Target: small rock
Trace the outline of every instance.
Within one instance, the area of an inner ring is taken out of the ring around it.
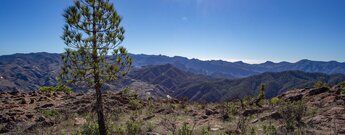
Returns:
[[[209,117],[205,115],[202,115],[201,118],[206,119]]]
[[[42,116],[38,117],[35,121],[36,122],[42,122],[46,120],[46,118]]]
[[[49,104],[45,104],[40,107],[42,108],[46,108],[55,106],[53,105],[55,104],[47,103]]]
[[[344,105],[344,100],[340,99],[336,101],[336,104],[339,105]]]
[[[210,115],[215,114],[213,113],[215,112],[210,109],[205,109],[205,113],[206,115]]]
[[[146,135],[161,135],[161,134],[153,132],[147,132]]]
[[[79,117],[75,118],[75,124],[73,125],[80,126],[78,125],[83,125],[87,122],[86,119],[82,118],[77,118]]]
[[[255,123],[259,121],[258,119],[254,119],[251,123]]]
[[[329,119],[324,116],[320,115],[319,115],[317,116],[316,116],[308,120],[307,123],[310,125],[318,125],[324,122],[327,122],[328,120]]]
[[[216,128],[212,127],[214,128],[210,128],[210,131],[218,131],[219,129],[220,128]]]
[[[260,120],[260,121],[264,121],[268,119],[273,119],[277,120],[282,118],[281,114],[279,112],[275,111],[271,113],[270,113],[267,115],[261,117]]]
[[[324,113],[327,115],[331,115],[344,114],[345,112],[345,108],[341,107],[334,107]]]
[[[213,125],[215,126],[211,126],[210,131],[214,131],[223,130],[224,128],[222,126],[218,125]]]
[[[29,105],[30,104],[31,104],[35,103],[35,99],[33,98],[31,98],[30,101]]]
[[[25,116],[29,119],[33,118],[35,116],[32,114],[26,114]]]
[[[11,122],[7,123],[1,130],[0,128],[0,133],[6,133],[14,129],[15,129],[16,125],[14,122]]]
[[[156,113],[160,113],[166,110],[164,109],[165,108],[161,109],[155,112]]]
[[[28,104],[29,103],[28,99],[24,97],[25,98],[21,98],[20,104]]]
[[[260,113],[263,111],[259,109],[247,109],[243,111],[242,114],[244,116],[249,116],[255,114]]]
[[[155,117],[155,115],[153,115],[143,118],[144,122],[145,121],[149,120]]]

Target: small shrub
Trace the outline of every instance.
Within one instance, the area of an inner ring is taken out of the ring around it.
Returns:
[[[263,128],[262,126],[264,134],[267,135],[277,135],[277,130],[275,126],[271,124],[267,125],[263,125]]]
[[[203,128],[201,134],[202,135],[211,135],[209,133],[209,129],[207,128]]]
[[[142,105],[139,100],[135,99],[131,100],[130,99],[129,106],[130,108],[136,110],[140,109],[141,107],[142,109]]]
[[[249,96],[247,96],[243,98],[243,103],[245,106],[249,106],[251,102],[253,99],[253,97]]]
[[[306,108],[305,104],[301,101],[296,101],[298,102],[289,102],[279,110],[281,115],[282,115],[284,121],[286,125],[286,129],[289,131],[294,131],[295,126],[300,127],[300,125],[302,122],[302,118],[306,113]]]
[[[345,88],[345,81],[338,83],[338,86],[342,87],[340,88]]]
[[[73,90],[69,87],[65,85],[58,85],[56,86],[43,86],[39,88],[39,91],[44,92],[53,92],[60,91],[68,93],[71,93],[72,91]]]
[[[130,96],[130,92],[129,88],[126,88],[122,91],[123,95],[128,96]]]
[[[329,87],[328,84],[321,81],[317,81],[316,83],[315,81],[314,87],[317,88],[321,88],[325,87],[328,88]]]
[[[101,134],[99,132],[99,127],[97,123],[95,122],[88,122],[87,124],[83,126],[81,133],[81,134],[86,135],[97,135]]]
[[[265,85],[262,84],[259,91],[258,100],[260,100],[260,101],[264,99],[265,99],[265,92],[266,90]]]
[[[345,81],[341,82],[337,85],[340,87],[340,94],[341,96],[345,96]]]
[[[188,125],[188,123],[184,123],[182,127],[178,130],[178,135],[192,135],[192,130]]]
[[[40,112],[46,117],[54,117],[59,115],[59,112],[57,110],[53,109],[42,109]]]
[[[55,86],[43,86],[39,88],[39,91],[44,92],[54,92],[55,90]]]
[[[238,109],[234,103],[232,102],[228,103],[225,105],[225,110],[223,116],[223,120],[227,121],[231,121],[233,120],[235,115],[238,113]]]
[[[120,125],[116,124],[110,124],[110,127],[109,125],[108,130],[109,134],[124,135],[125,135],[127,131],[126,132],[126,128]]]
[[[256,131],[257,130],[256,127],[252,126],[251,128],[250,126],[250,130],[249,134],[252,135],[256,135],[257,134]]]
[[[341,96],[345,96],[345,88],[340,90],[340,94]]]
[[[319,108],[315,107],[310,107],[312,108],[308,108],[307,115],[309,116],[310,115],[314,116],[319,112]]]
[[[141,121],[129,120],[131,121],[129,121],[125,124],[127,124],[127,130],[128,134],[132,135],[136,135],[141,133],[142,129],[142,125],[143,125]]]
[[[236,115],[238,113],[238,109],[234,103],[230,103],[229,105],[228,103],[227,112],[230,113],[232,115]]]
[[[273,97],[270,102],[273,106],[276,106],[281,103],[281,100],[277,97]]]
[[[149,122],[147,122],[145,126],[147,132],[153,132],[153,131],[155,127],[155,125],[153,123]]]

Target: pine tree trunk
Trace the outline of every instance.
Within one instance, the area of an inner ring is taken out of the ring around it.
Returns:
[[[103,107],[102,96],[101,87],[100,78],[100,74],[99,69],[100,71],[99,63],[99,59],[97,54],[97,50],[95,46],[93,50],[94,72],[94,82],[95,86],[94,86],[96,93],[96,110],[98,118],[99,131],[100,135],[105,135],[107,134],[105,121],[104,116]],[[94,45],[96,45],[96,41],[94,41]]]
[[[103,108],[102,95],[101,88],[99,83],[96,83],[95,87],[96,91],[96,99],[97,97],[96,105],[96,109],[98,118],[98,122],[100,135],[105,135],[107,134],[105,121],[104,117]]]
[[[103,107],[102,96],[100,78],[100,66],[99,57],[97,51],[97,31],[95,19],[93,19],[93,44],[92,51],[93,62],[94,82],[95,86],[94,86],[96,93],[96,110],[98,118],[98,122],[99,130],[100,135],[107,135],[106,126],[104,116]],[[96,18],[96,16],[94,12],[93,14],[93,18]],[[93,10],[95,10],[95,7],[93,7]]]

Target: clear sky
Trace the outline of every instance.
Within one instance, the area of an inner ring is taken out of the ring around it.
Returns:
[[[345,62],[345,0],[112,0],[123,19],[122,24],[126,30],[124,46],[128,48],[131,53],[160,54],[171,56],[184,56],[189,58],[210,59],[233,61],[243,61],[253,63],[268,61],[288,61],[293,62],[303,59],[307,59],[325,61],[334,60]],[[0,9],[0,55],[17,53],[40,52],[51,52],[62,53],[65,46],[60,38],[64,21],[62,15],[65,8],[72,4],[71,0],[1,0]]]

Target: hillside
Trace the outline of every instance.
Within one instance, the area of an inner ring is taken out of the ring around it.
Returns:
[[[230,80],[226,79],[217,79],[193,74],[181,71],[170,64],[165,65],[151,66],[136,71],[137,74],[129,75],[136,79],[153,84],[162,86],[172,91],[174,96],[178,98],[186,97],[190,100],[195,101],[204,101],[208,102],[213,101],[224,101],[239,97],[252,96],[257,94],[261,84],[266,84],[266,97],[269,98],[276,96],[288,90],[300,88],[312,87],[317,81],[322,81],[328,84],[333,85],[345,80],[345,75],[340,74],[330,75],[319,73],[308,73],[300,71],[295,71],[275,72],[265,73],[241,79]]]
[[[141,100],[133,93],[118,93],[108,92],[104,93],[104,101],[106,117],[110,134],[122,134],[135,135],[148,134],[153,135],[170,133],[175,134],[179,133],[184,130],[191,131],[197,135],[205,133],[212,134],[285,134],[290,132],[292,134],[345,134],[345,113],[344,102],[345,98],[343,86],[335,86],[329,89],[325,88],[305,88],[291,91],[278,95],[279,99],[273,100],[267,100],[260,103],[262,107],[248,104],[252,99],[247,99],[242,101],[234,100],[230,102],[201,104],[174,100],[157,100],[153,102],[150,100]],[[19,135],[50,134],[48,135],[63,134],[96,134],[96,118],[94,113],[92,112],[94,103],[93,94],[68,94],[60,92],[52,93],[30,92],[11,92],[9,93],[0,93],[0,134]]]

